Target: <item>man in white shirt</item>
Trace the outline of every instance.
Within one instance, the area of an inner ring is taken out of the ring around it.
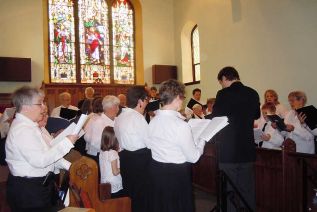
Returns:
[[[78,111],[79,109],[75,106],[71,105],[71,94],[67,92],[62,92],[64,93],[59,94],[59,98],[61,105],[53,109],[51,113],[51,117],[60,117],[60,114],[61,108],[65,108]]]
[[[63,140],[52,147],[48,146],[42,136],[38,123],[42,118],[44,107],[44,94],[38,89],[27,87],[22,87],[14,92],[12,100],[17,112],[16,117],[13,121],[6,140],[6,159],[10,172],[7,184],[7,198],[12,211],[52,211],[55,206],[53,201],[54,193],[54,181],[52,177],[46,177],[51,176],[56,166],[56,161],[60,160],[63,156],[69,152],[78,137],[77,135],[69,135]]]
[[[148,133],[148,125],[143,115],[145,107],[148,103],[148,94],[144,87],[140,86],[134,86],[128,90],[127,97],[127,104],[128,108],[123,108],[122,112],[116,119],[114,126],[115,133],[122,151],[119,152],[120,160],[120,169],[123,183],[123,187],[132,200],[132,211],[143,212],[141,211],[146,211],[145,204],[146,190],[148,178],[148,166],[151,159],[151,154],[149,149],[147,149]]]
[[[119,103],[120,103],[119,99],[115,96],[111,95],[108,95],[103,98],[102,104],[104,112],[100,114],[96,114],[90,118],[84,130],[86,132],[84,136],[85,141],[88,143],[87,155],[88,155],[92,158],[99,164],[99,158],[98,156],[101,149],[101,141],[102,133],[105,127],[109,126],[113,127],[115,118],[116,117],[119,110]]]

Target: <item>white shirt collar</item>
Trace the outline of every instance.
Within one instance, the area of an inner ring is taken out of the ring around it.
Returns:
[[[28,123],[29,124],[33,126],[34,126],[38,127],[38,123],[33,121],[26,116],[20,113],[17,113],[16,116],[17,120],[21,120]]]

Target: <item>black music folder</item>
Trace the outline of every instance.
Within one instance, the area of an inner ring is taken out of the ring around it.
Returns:
[[[66,108],[61,108],[60,113],[60,117],[65,119],[70,120],[74,118],[78,115],[79,112],[76,110],[74,110]]]
[[[145,110],[148,111],[155,111],[159,109],[160,107],[160,100],[155,100],[153,101],[148,103]]]
[[[203,105],[199,102],[192,98],[191,98],[187,105],[188,108],[192,109],[192,107],[196,104],[198,104],[202,106],[203,107],[205,106]]]
[[[267,115],[268,119],[273,123],[276,123],[277,127],[279,131],[286,131],[286,126],[284,122],[284,118],[283,120],[280,116],[276,115]]]
[[[296,109],[297,113],[304,113],[306,116],[305,122],[310,129],[313,130],[316,128],[317,128],[317,109],[312,105],[308,105],[310,106],[306,106],[299,109]]]
[[[49,117],[47,121],[46,127],[45,127],[49,133],[55,133],[60,130],[63,129],[67,128],[70,124],[71,122],[63,118]]]

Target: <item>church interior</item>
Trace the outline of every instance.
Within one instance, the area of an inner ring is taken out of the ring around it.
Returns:
[[[131,86],[136,85],[159,88],[161,82],[172,77],[185,84],[186,104],[192,95],[192,89],[201,88],[201,102],[205,102],[210,98],[214,98],[221,87],[217,79],[217,74],[223,67],[230,66],[235,67],[239,72],[241,81],[258,92],[261,104],[265,101],[264,92],[271,88],[278,93],[280,103],[290,108],[288,100],[289,93],[293,91],[304,91],[307,97],[307,105],[317,105],[316,85],[317,73],[317,1],[313,0],[157,0],[118,0],[123,2],[128,1],[133,14],[131,21],[132,31],[130,42],[128,53],[116,52],[115,42],[121,31],[115,33],[115,18],[111,16],[111,33],[103,33],[103,43],[109,36],[110,55],[108,59],[100,43],[96,44],[98,52],[94,48],[94,42],[83,44],[93,52],[87,54],[77,42],[74,46],[63,43],[63,36],[59,41],[61,46],[56,46],[53,36],[55,32],[50,23],[50,0],[0,0],[0,67],[2,58],[29,58],[30,73],[27,80],[10,80],[0,77],[0,112],[11,105],[11,95],[17,88],[27,85],[44,89],[49,112],[58,105],[59,94],[65,91],[71,92],[73,105],[85,97],[85,87],[92,86],[99,96],[125,94]],[[257,149],[256,169],[256,195],[257,211],[317,211],[316,201],[314,201],[317,183],[317,155],[307,155],[293,152],[286,142],[284,149],[278,150]],[[216,147],[212,144],[207,144],[200,160],[193,165],[193,184],[196,189],[203,191],[212,202],[207,203],[207,207],[215,205],[219,182],[216,173],[211,171],[217,169]],[[77,68],[70,72],[54,72],[54,67],[66,62],[65,49],[71,47],[76,54],[71,64]],[[198,69],[195,69],[193,43],[193,33],[196,28],[199,32],[198,37]],[[5,183],[7,171],[1,166],[0,201],[5,201]],[[75,34],[73,39],[80,43],[80,20],[75,18]],[[96,28],[92,27],[85,30],[87,42],[94,37]],[[0,202],[0,212],[9,210]],[[86,71],[85,66],[95,68],[97,71]],[[82,58],[85,54],[90,61],[83,63]],[[64,0],[63,2],[74,2],[77,6],[81,1]],[[79,7],[74,10],[74,14],[81,14]],[[104,0],[110,6],[114,0]],[[102,65],[98,67],[90,64],[99,64],[102,59]],[[59,26],[60,34],[65,26]],[[57,52],[52,51],[54,44]],[[121,74],[126,70],[128,74]],[[96,69],[101,67],[102,71]]]

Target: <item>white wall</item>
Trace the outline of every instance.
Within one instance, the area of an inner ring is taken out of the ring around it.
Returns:
[[[32,83],[0,82],[0,93],[8,93],[12,92],[18,87],[25,84],[30,84],[39,87],[44,79],[44,51],[43,47],[44,43],[43,30],[43,9],[42,0],[0,0],[0,56],[17,57],[27,57],[32,58]],[[166,64],[175,65],[174,50],[174,36],[173,7],[173,0],[140,0],[142,9],[143,25],[143,49],[145,74],[144,79],[149,85],[152,85],[152,64]]]
[[[144,50],[143,54],[144,56],[144,78],[148,85],[152,85],[152,65],[156,64],[165,65],[175,65],[174,40],[173,0],[141,0],[143,16],[143,28]]]
[[[288,106],[287,97],[288,93],[293,90],[300,90],[305,91],[308,97],[308,104],[317,105],[316,85],[317,73],[316,69],[317,53],[317,1],[308,0],[217,0],[174,0],[175,48],[175,57],[177,65],[182,68],[180,40],[182,29],[188,22],[197,23],[199,27],[201,51],[201,85],[187,86],[188,97],[193,87],[199,87],[203,90],[201,99],[214,96],[220,87],[216,79],[219,70],[223,67],[228,65],[235,66],[239,72],[243,83],[256,89],[262,100],[264,91],[269,88],[275,89],[279,94],[281,102]]]
[[[32,82],[0,82],[0,93],[10,93],[18,87],[25,85],[40,86],[44,78],[44,74],[43,70],[44,64],[43,35],[43,13],[42,0],[0,0],[0,56],[13,57],[20,57],[31,58],[32,77],[31,75]]]

